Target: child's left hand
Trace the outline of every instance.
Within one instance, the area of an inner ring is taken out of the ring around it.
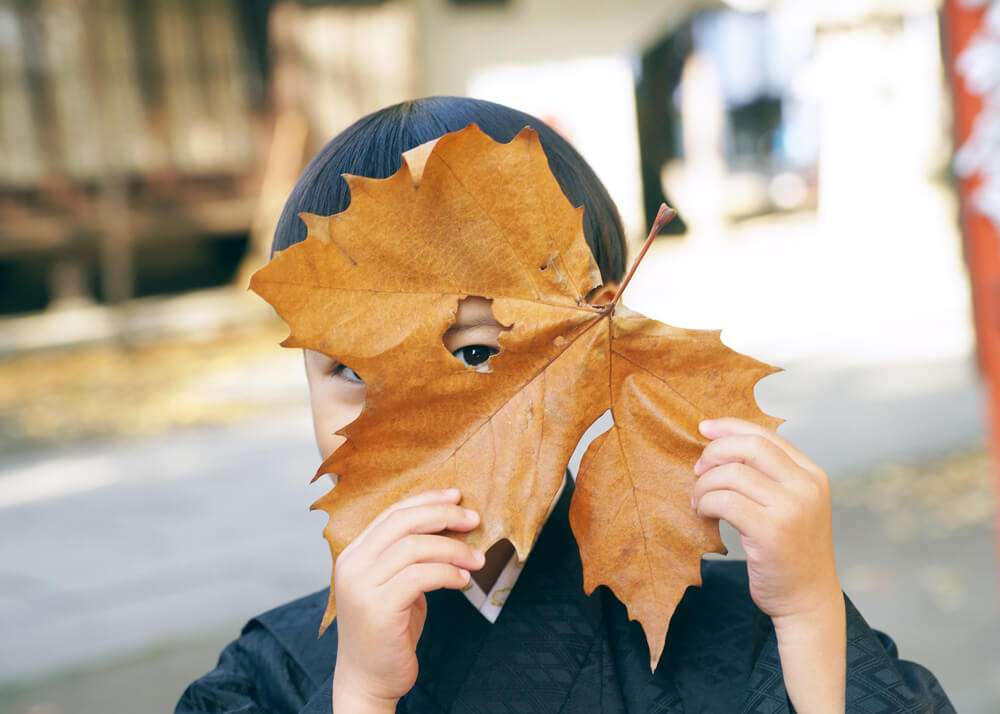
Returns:
[[[699,427],[702,434],[711,440],[694,466],[698,479],[693,490],[692,505],[700,515],[724,519],[738,530],[746,554],[751,596],[756,605],[775,621],[806,619],[837,603],[841,608],[843,597],[836,569],[832,536],[830,488],[826,472],[775,432],[735,417],[704,420]]]

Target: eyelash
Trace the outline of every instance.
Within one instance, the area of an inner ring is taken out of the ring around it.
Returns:
[[[492,356],[498,353],[497,349],[489,346],[476,344],[465,346],[454,351],[453,355],[466,366],[474,368],[483,364]],[[332,371],[332,375],[353,385],[360,385],[364,384],[359,375],[346,365],[341,363],[336,365]]]
[[[352,385],[363,385],[364,383],[360,376],[355,373],[353,369],[344,364],[338,363],[331,372],[334,377],[342,380]]]

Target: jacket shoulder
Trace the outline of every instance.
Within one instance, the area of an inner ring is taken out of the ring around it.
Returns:
[[[227,712],[250,714],[304,712],[303,706],[317,696],[320,706],[325,698],[317,693],[328,679],[332,679],[333,661],[336,651],[336,631],[332,626],[322,638],[318,637],[318,630],[328,593],[325,589],[266,611],[249,620],[243,627],[238,637],[222,650],[215,668],[189,684],[175,707],[176,714],[220,714]]]
[[[319,629],[329,596],[328,587],[261,613],[250,620],[243,628],[244,634],[256,629],[265,629],[305,673],[317,684],[326,680],[332,672],[335,664],[337,647],[337,620],[333,621],[321,637]]]

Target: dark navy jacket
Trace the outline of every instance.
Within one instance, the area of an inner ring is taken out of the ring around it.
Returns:
[[[428,593],[428,618],[417,649],[419,672],[417,685],[402,699],[397,710],[406,714],[562,714],[785,713],[794,712],[785,690],[773,625],[750,599],[745,561],[703,560],[703,586],[688,588],[671,621],[663,656],[654,674],[650,676],[648,649],[638,623],[628,620],[625,609],[605,586],[585,597],[579,553],[568,524],[568,507],[574,484],[570,478],[495,624],[490,624],[459,591],[444,589]],[[323,590],[254,617],[221,654],[216,668],[188,686],[174,714],[329,714],[337,641],[336,620],[320,639],[316,636],[329,591]],[[919,664],[899,659],[893,640],[870,627],[845,594],[847,621],[847,712],[955,712],[935,676]]]

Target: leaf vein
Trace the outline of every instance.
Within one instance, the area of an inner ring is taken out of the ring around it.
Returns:
[[[632,359],[620,352],[612,348],[612,352],[624,360],[637,367],[644,372],[652,376],[659,381],[680,399],[704,417],[708,416],[704,411],[678,391],[665,379],[648,368]]]
[[[479,200],[476,193],[467,187],[462,180],[450,165],[442,156],[438,155],[438,160],[449,172],[454,178],[458,185],[462,188],[491,224],[493,224],[507,245],[515,261],[520,265],[526,276],[529,284],[535,292],[536,299],[540,301],[541,295],[536,281],[533,267],[530,268],[518,258],[523,254],[517,250],[507,234],[494,218],[491,212],[484,207]]]

